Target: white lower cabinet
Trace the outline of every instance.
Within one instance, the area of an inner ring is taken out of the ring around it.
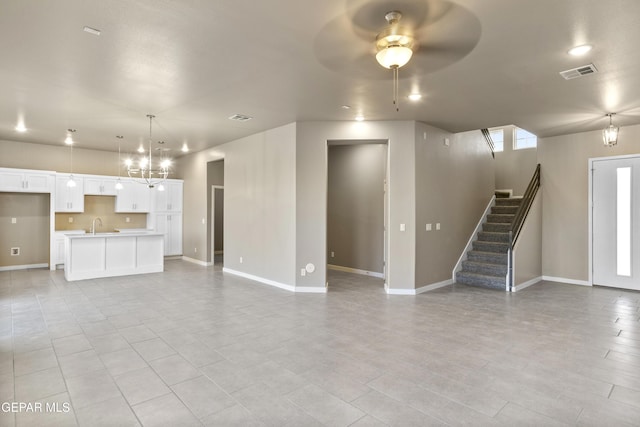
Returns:
[[[65,231],[56,231],[54,234],[54,255],[52,258],[52,262],[54,266],[64,266],[65,258],[65,234],[85,234],[85,230],[67,230]]]
[[[172,213],[158,213],[153,214],[154,226],[155,231],[164,235],[164,240],[165,256],[169,256],[182,255],[182,214]]]

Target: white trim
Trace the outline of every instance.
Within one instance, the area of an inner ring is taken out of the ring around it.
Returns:
[[[185,256],[182,256],[181,260],[185,261],[199,265],[207,267],[208,266],[212,266],[213,264],[209,262],[205,261],[199,260]]]
[[[254,281],[272,286],[292,292],[309,293],[326,293],[327,291],[326,287],[320,287],[322,286],[314,287],[298,287],[290,285],[285,284],[275,281],[239,271],[227,268],[223,268],[223,272],[248,279]]]
[[[375,277],[383,279],[384,275],[383,273],[375,272],[347,267],[329,264],[328,263],[327,268],[332,270],[345,272],[363,275]]]
[[[389,288],[385,283],[385,290],[387,294],[392,295],[417,295],[425,292],[430,291],[450,285],[454,283],[452,279],[447,280],[423,286],[419,288],[413,289],[397,289]]]
[[[452,271],[452,283],[455,283],[456,279],[456,273],[462,270],[462,262],[467,259],[467,253],[471,248],[473,243],[476,239],[478,232],[481,230],[484,223],[493,206],[495,206],[496,200],[495,194],[494,194],[482,215],[480,219],[470,237],[468,241]]]
[[[26,269],[44,268],[48,268],[50,264],[46,263],[40,263],[38,264],[20,265],[6,266],[0,267],[0,271],[25,270]]]
[[[327,286],[323,287],[319,286],[317,287],[299,286],[301,287],[296,286],[295,288],[295,292],[300,293],[327,293]]]
[[[542,280],[569,284],[575,285],[588,286],[592,286],[592,283],[590,281],[580,280],[565,278],[549,276],[542,275]]]
[[[539,276],[537,277],[522,283],[518,285],[514,285],[512,289],[512,292],[516,292],[524,289],[537,283],[538,283],[543,280],[543,276]]]

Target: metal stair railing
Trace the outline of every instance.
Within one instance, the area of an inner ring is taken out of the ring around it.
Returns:
[[[485,128],[484,127],[481,131],[488,145],[491,152],[492,157],[495,158],[495,145],[490,134],[489,130]]]
[[[540,176],[540,164],[537,164],[537,166],[533,176],[522,198],[522,200],[516,212],[509,231],[508,268],[508,284],[509,290],[513,290],[513,250],[525,221],[541,183]]]

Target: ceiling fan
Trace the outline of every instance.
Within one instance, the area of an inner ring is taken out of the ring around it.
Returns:
[[[397,90],[398,68],[406,69],[405,76],[417,77],[435,72],[453,64],[469,54],[480,40],[481,26],[477,17],[463,6],[448,0],[399,0],[395,1],[373,0],[352,0],[347,2],[345,13],[332,20],[319,32],[314,45],[316,57],[328,69],[350,77],[365,79],[389,79],[387,68],[394,70],[394,98],[397,107]]]

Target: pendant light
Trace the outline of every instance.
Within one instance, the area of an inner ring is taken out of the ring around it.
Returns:
[[[70,149],[70,174],[67,183],[66,182],[67,187],[71,188],[76,187],[77,184],[73,176],[73,147],[74,141],[72,136],[76,131],[76,129],[72,129],[70,128],[65,139],[65,144],[69,145]]]
[[[117,181],[115,185],[115,189],[117,190],[121,190],[123,189],[123,185],[121,181],[121,142],[124,136],[118,135],[116,137],[118,140],[118,175]]]
[[[612,117],[616,113],[609,113],[605,115],[609,117],[609,126],[603,130],[603,142],[606,147],[612,147],[617,145],[618,136],[619,132],[619,127],[612,125]]]

